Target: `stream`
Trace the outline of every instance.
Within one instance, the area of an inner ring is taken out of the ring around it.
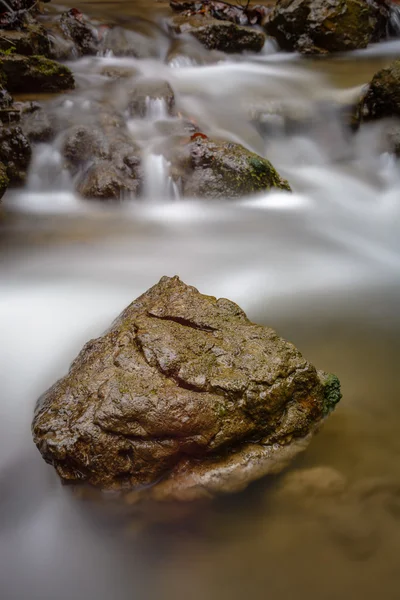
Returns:
[[[400,38],[335,58],[313,60],[280,52],[268,42],[260,55],[215,56],[187,38],[182,53],[169,54],[173,42],[159,24],[165,6],[143,2],[79,2],[77,8],[102,19],[112,18],[125,27],[139,27],[156,49],[154,58],[87,57],[68,63],[77,80],[77,91],[59,100],[59,119],[74,118],[83,123],[99,98],[117,106],[125,85],[110,86],[101,74],[103,67],[123,68],[168,81],[175,93],[178,110],[195,121],[204,132],[236,142],[268,158],[293,187],[293,193],[273,192],[233,201],[213,202],[182,198],[178,185],[169,178],[168,165],[154,149],[170,135],[158,125],[172,120],[161,103],[149,105],[145,119],[130,119],[127,127],[144,152],[144,197],[112,205],[83,201],[74,195],[71,177],[64,171],[57,143],[36,145],[27,185],[6,194],[0,228],[0,379],[0,596],[2,600],[216,599],[252,597],[273,600],[398,600],[400,541],[400,375],[400,164],[382,148],[383,124],[373,124],[352,135],[343,125],[342,109],[353,101],[375,72],[400,55]],[[36,399],[64,373],[87,339],[101,335],[123,308],[162,277],[176,275],[202,292],[236,301],[252,321],[271,326],[296,345],[316,367],[339,375],[344,399],[305,452],[283,475],[258,482],[243,493],[202,505],[170,507],[171,513],[153,506],[140,515],[106,497],[101,501],[76,494],[61,485],[55,472],[43,461],[32,441],[30,427]],[[292,126],[274,110],[278,106],[291,115]]]

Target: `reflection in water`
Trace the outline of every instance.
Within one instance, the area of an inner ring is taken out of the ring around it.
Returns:
[[[0,308],[2,400],[0,406],[0,568],[4,600],[92,598],[238,598],[250,593],[257,597],[336,600],[340,598],[398,600],[398,558],[400,550],[399,416],[400,257],[398,231],[400,217],[398,164],[382,151],[382,127],[367,128],[353,137],[341,126],[337,102],[347,104],[370,75],[353,77],[351,83],[335,83],[342,65],[353,75],[350,59],[301,65],[266,54],[257,62],[250,57],[231,58],[229,62],[199,66],[173,63],[172,68],[159,61],[109,58],[83,59],[71,65],[86,85],[57,108],[59,119],[85,118],[85,106],[102,97],[117,106],[125,83],[109,88],[97,70],[106,64],[127,66],[149,76],[167,79],[175,90],[178,109],[208,133],[237,141],[267,156],[293,185],[294,194],[270,193],[238,202],[202,203],[180,198],[168,177],[168,165],[155,150],[170,135],[154,121],[175,122],[159,110],[129,124],[131,133],[147,153],[145,194],[142,200],[111,208],[82,202],[71,193],[71,182],[65,177],[56,145],[37,147],[27,188],[7,196],[0,241],[2,257]],[[228,297],[239,303],[253,320],[275,327],[280,334],[294,342],[317,367],[339,374],[345,399],[303,456],[282,476],[255,484],[245,493],[206,505],[146,507],[139,513],[107,496],[102,501],[79,498],[61,485],[32,444],[30,426],[35,399],[64,372],[85,341],[101,333],[124,306],[164,275],[176,274],[205,293]],[[373,70],[376,57],[362,62],[366,70]]]

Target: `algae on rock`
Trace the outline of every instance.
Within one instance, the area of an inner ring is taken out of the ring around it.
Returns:
[[[0,54],[0,71],[5,77],[7,82],[6,87],[11,93],[50,92],[57,92],[74,88],[74,79],[72,73],[66,66],[41,56],[24,56],[17,54],[9,54],[11,55]]]

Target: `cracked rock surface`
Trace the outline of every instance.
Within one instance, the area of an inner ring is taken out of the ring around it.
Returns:
[[[203,295],[177,278],[164,277],[157,284],[127,307],[105,335],[87,343],[72,365],[68,374],[54,385],[38,402],[33,423],[34,440],[46,461],[52,464],[63,479],[72,482],[85,481],[105,489],[127,489],[158,499],[189,499],[242,489],[250,482],[266,474],[279,472],[299,451],[303,450],[323,419],[341,398],[337,377],[317,371],[293,345],[280,338],[272,329],[251,323],[241,309],[231,301]]]

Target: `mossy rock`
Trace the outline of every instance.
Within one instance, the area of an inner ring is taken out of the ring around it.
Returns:
[[[377,41],[385,35],[387,25],[389,21],[389,9],[374,0],[367,2],[363,0],[278,0],[265,25],[266,32],[275,37],[282,48],[286,50],[312,54],[347,51],[366,47],[371,41]]]
[[[38,24],[28,24],[24,30],[3,30],[0,37],[0,55],[20,54],[27,56],[38,55],[48,57],[51,55],[51,46],[45,30]]]
[[[24,56],[17,54],[11,54],[9,55],[0,55],[0,71],[6,77],[8,90],[12,93],[20,93],[57,92],[74,88],[74,79],[72,73],[66,66],[41,56]]]
[[[209,50],[217,50],[229,53],[239,53],[245,51],[260,52],[264,45],[266,38],[265,34],[256,28],[240,26],[228,21],[219,20],[201,15],[188,16],[184,15],[179,15],[171,18],[168,22],[170,28],[176,33],[190,33]]]
[[[182,167],[188,170],[183,176],[183,191],[186,196],[208,198],[212,199],[221,198],[236,198],[272,189],[277,189],[290,191],[289,183],[283,179],[269,161],[243,147],[239,144],[225,141],[219,141],[197,136],[189,145],[188,149],[189,155],[183,160]]]
[[[365,121],[385,117],[400,117],[400,60],[396,60],[392,64],[376,73],[369,85],[368,89],[361,99],[359,107],[359,117],[361,121]]]
[[[0,162],[0,201],[3,196],[9,184],[9,179],[7,174],[7,170],[4,164]]]

